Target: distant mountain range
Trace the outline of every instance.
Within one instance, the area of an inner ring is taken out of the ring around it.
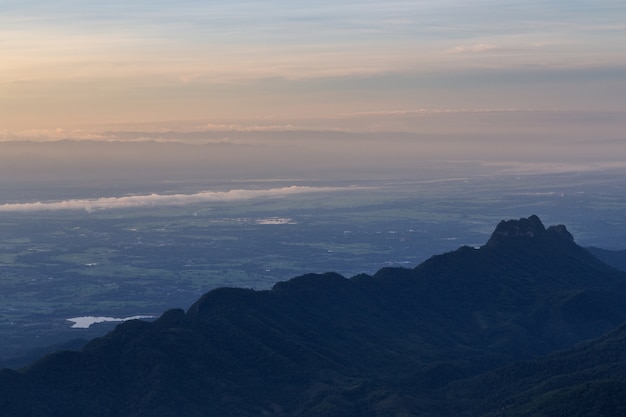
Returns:
[[[0,411],[11,416],[159,417],[164,416],[487,416],[624,415],[626,392],[626,274],[604,263],[576,243],[564,225],[545,227],[536,215],[517,220],[501,221],[484,247],[461,247],[456,251],[432,257],[414,269],[386,268],[374,274],[346,278],[334,273],[304,275],[275,285],[268,292],[224,287],[205,294],[185,312],[179,309],[167,311],[156,322],[129,321],[118,326],[114,331],[87,344],[81,351],[61,351],[47,356],[18,371],[0,370]]]
[[[626,271],[626,250],[610,250],[594,247],[587,247],[586,249],[590,252],[596,257],[607,264],[612,266],[623,271]]]

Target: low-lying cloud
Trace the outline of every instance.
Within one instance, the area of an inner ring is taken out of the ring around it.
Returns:
[[[288,187],[265,189],[236,189],[225,191],[204,191],[192,194],[156,194],[115,197],[105,197],[94,199],[74,199],[59,201],[42,201],[23,203],[9,203],[0,205],[0,212],[24,212],[70,210],[84,210],[88,212],[110,209],[122,209],[163,206],[177,206],[196,203],[211,202],[223,202],[268,197],[277,197],[298,194],[318,192],[328,192],[352,190],[357,187],[322,187],[300,186],[288,186]]]

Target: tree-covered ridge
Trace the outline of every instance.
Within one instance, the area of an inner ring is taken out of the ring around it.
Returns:
[[[585,416],[624,415],[626,408],[626,323],[614,331],[602,337],[540,359],[519,362],[466,380],[453,383],[448,386],[445,394],[453,403],[461,404],[474,409],[472,415],[497,416]]]
[[[225,287],[205,294],[186,311],[170,310],[152,323],[133,321],[122,324],[105,337],[93,340],[80,352],[61,352],[48,356],[19,371],[4,370],[0,375],[0,408],[13,416],[191,416],[224,415],[327,416],[446,415],[452,410],[478,415],[491,412],[494,403],[489,386],[502,390],[520,380],[518,375],[508,382],[503,376],[494,384],[471,379],[519,360],[533,359],[604,334],[626,320],[626,275],[604,264],[576,245],[564,226],[544,228],[537,216],[499,224],[488,244],[480,248],[465,247],[432,258],[413,269],[385,268],[372,276],[360,275],[349,279],[335,273],[308,274],[277,284],[267,292]],[[611,392],[620,391],[620,385],[598,380],[586,396],[605,387]],[[538,391],[523,404],[548,400],[547,393]],[[573,361],[563,371],[577,372]],[[557,396],[571,395],[569,391],[549,392]]]

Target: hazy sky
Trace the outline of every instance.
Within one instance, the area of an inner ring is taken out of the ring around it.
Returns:
[[[424,115],[477,114],[469,128],[493,113],[504,116],[516,129],[530,117],[543,123],[554,118],[580,124],[580,116],[599,126],[612,125],[605,137],[612,137],[622,128],[626,105],[626,3],[622,0],[502,0],[324,1],[239,0],[215,1],[107,0],[0,0],[0,132],[7,138],[17,133],[41,131],[64,136],[69,129],[142,123],[145,128],[167,121],[189,121],[188,129],[247,126],[273,128],[305,127],[350,129],[437,130],[437,121],[427,121]]]

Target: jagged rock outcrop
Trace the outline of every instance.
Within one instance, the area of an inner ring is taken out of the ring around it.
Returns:
[[[546,229],[538,216],[532,215],[527,218],[521,218],[518,220],[501,221],[492,234],[486,245],[491,246],[506,242],[513,240],[524,239],[547,239],[555,241],[559,241],[569,243],[573,243],[574,239],[564,225],[551,226]]]

